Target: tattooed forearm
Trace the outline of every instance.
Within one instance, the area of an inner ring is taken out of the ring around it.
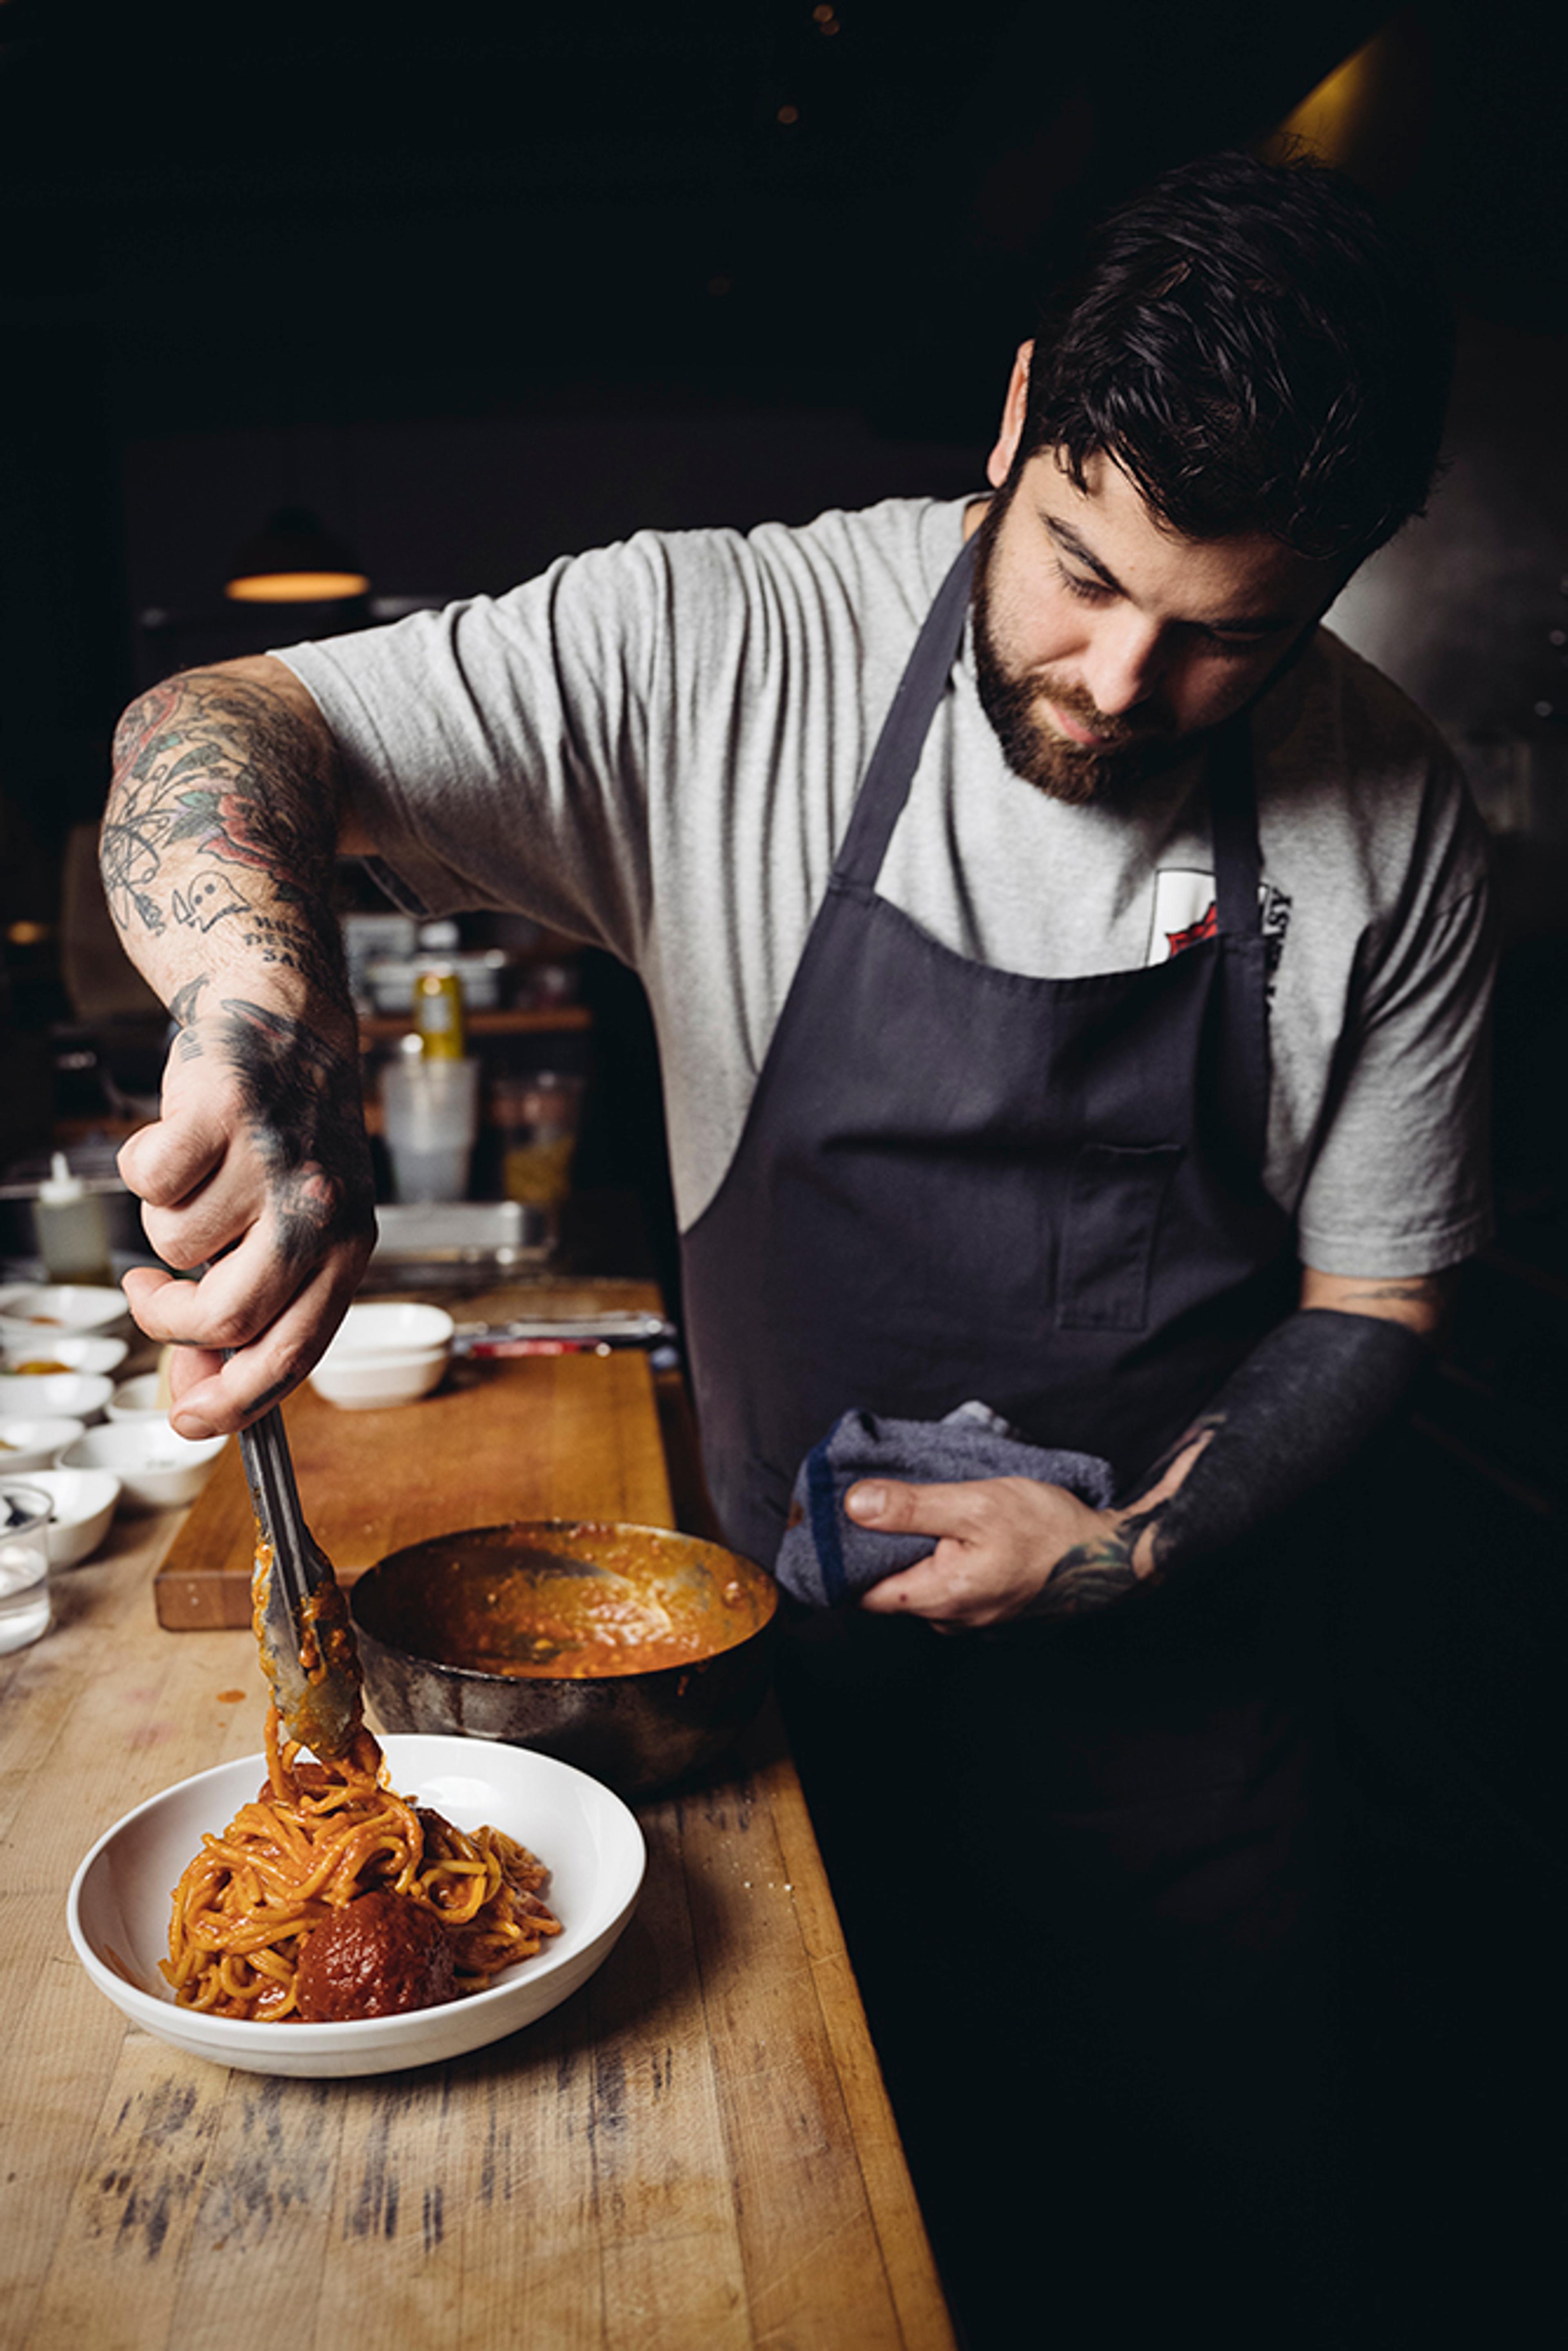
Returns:
[[[338,813],[329,761],[322,744],[281,695],[245,677],[220,671],[196,671],[163,683],[131,705],[116,734],[114,775],[101,835],[100,862],[110,909],[133,955],[173,928],[264,967],[277,967],[342,1003],[345,997],[339,934],[328,902]]]
[[[1128,1505],[1117,1514],[1121,1535],[1147,1581],[1243,1541],[1343,1469],[1399,1403],[1424,1358],[1423,1340],[1402,1322],[1377,1312],[1304,1311],[1290,1317],[1265,1338],[1165,1460],[1139,1480]]]

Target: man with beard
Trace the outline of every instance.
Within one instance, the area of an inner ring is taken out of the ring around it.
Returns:
[[[510,907],[611,949],[643,977],[660,1038],[705,1467],[727,1539],[770,1562],[801,1460],[846,1410],[929,1423],[979,1399],[1025,1437],[1110,1463],[1111,1503],[1034,1478],[872,1478],[847,1496],[861,1532],[914,1535],[925,1553],[846,1608],[801,1620],[781,1676],[792,1727],[942,2258],[976,2340],[1041,2339],[1090,2311],[1103,2335],[1154,2308],[1281,2340],[1328,2340],[1310,2291],[1326,1980],[1312,1526],[1354,1537],[1345,1468],[1406,1391],[1457,1266],[1487,1235],[1480,1046],[1491,955],[1479,830],[1441,739],[1399,694],[1315,624],[1356,565],[1423,507],[1437,457],[1448,359],[1441,308],[1359,195],[1331,173],[1227,157],[1175,172],[1108,224],[1090,267],[1018,356],[983,499],[899,502],[792,528],[657,535],[562,562],[511,596],[170,681],[127,714],[105,840],[141,844],[139,892],[114,896],[127,944],[181,1021],[160,1119],[122,1156],[156,1249],[199,1283],[141,1271],[127,1284],[145,1330],[181,1343],[177,1428],[232,1429],[305,1375],[363,1270],[371,1218],[352,1021],[325,906],[333,847],[368,855],[409,908]],[[238,902],[204,930],[182,921],[191,872],[220,858]]]

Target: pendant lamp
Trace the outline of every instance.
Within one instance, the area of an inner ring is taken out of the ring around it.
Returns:
[[[367,593],[371,583],[346,549],[328,532],[314,514],[302,507],[283,507],[275,512],[262,532],[246,543],[236,557],[224,591],[230,600],[245,602],[282,603],[316,603],[355,599]]]

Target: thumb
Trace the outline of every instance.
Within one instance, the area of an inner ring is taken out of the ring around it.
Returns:
[[[883,1532],[913,1532],[940,1536],[958,1531],[963,1489],[942,1485],[918,1485],[894,1480],[876,1479],[859,1481],[847,1490],[844,1499],[845,1513],[857,1524]]]

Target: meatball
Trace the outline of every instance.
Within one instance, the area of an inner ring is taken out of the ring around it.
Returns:
[[[450,2001],[456,1992],[454,1948],[435,1912],[412,1896],[386,1890],[364,1893],[321,1923],[306,1938],[298,1964],[297,1991],[299,2016],[306,2022],[331,2022],[399,2014]]]

